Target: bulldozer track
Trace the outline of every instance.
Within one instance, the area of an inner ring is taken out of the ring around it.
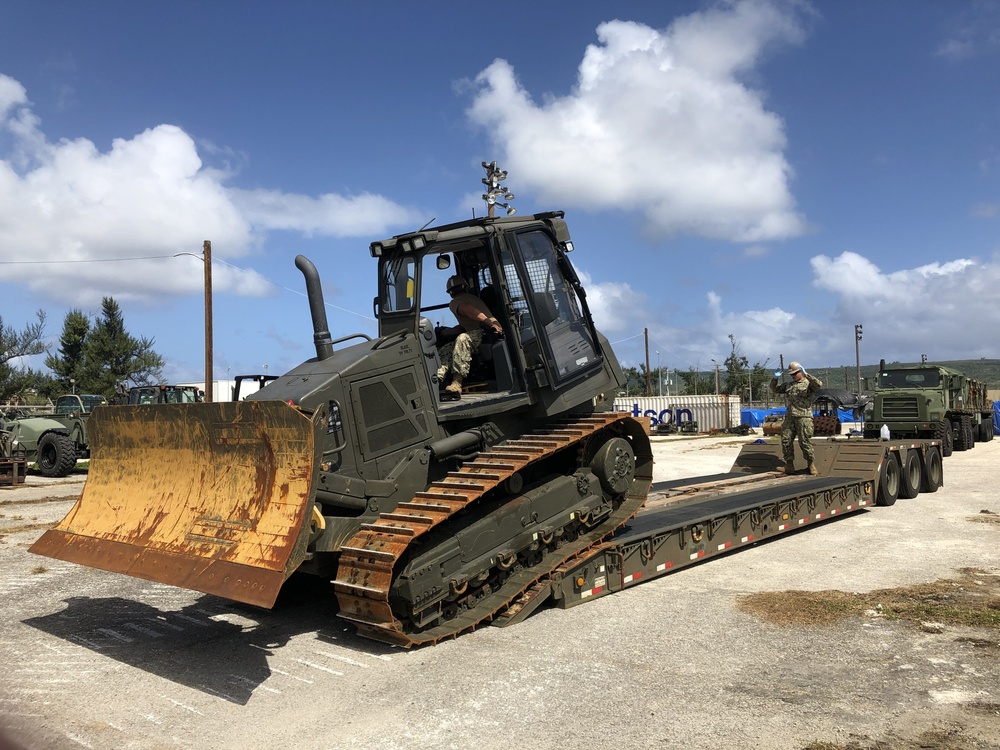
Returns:
[[[388,643],[410,647],[455,637],[488,621],[529,588],[568,560],[603,540],[631,518],[644,503],[652,480],[652,458],[648,443],[635,455],[636,475],[624,500],[605,522],[543,558],[537,565],[514,570],[501,586],[481,598],[473,607],[442,623],[418,632],[407,632],[405,624],[394,614],[389,598],[394,569],[415,539],[451,518],[527,466],[573,446],[579,446],[602,430],[631,421],[631,415],[612,412],[559,420],[531,434],[499,444],[427,488],[362,528],[342,547],[337,578],[333,581],[339,605],[339,616],[353,623],[361,635]]]

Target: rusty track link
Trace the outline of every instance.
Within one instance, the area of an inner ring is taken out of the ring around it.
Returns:
[[[604,524],[546,558],[546,564],[519,571],[496,592],[462,615],[419,633],[407,633],[402,622],[393,613],[389,600],[394,568],[414,540],[441,524],[527,466],[554,453],[579,444],[603,429],[632,419],[631,415],[611,412],[558,421],[535,433],[499,444],[440,480],[371,523],[365,525],[342,547],[337,578],[333,581],[339,604],[339,616],[353,623],[361,635],[385,642],[409,647],[456,636],[488,620],[540,578],[569,558],[598,543],[634,515],[645,500],[652,477],[652,456],[636,454],[636,476],[625,502]]]

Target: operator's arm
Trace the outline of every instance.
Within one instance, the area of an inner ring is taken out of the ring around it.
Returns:
[[[822,388],[822,381],[816,377],[804,371],[802,372],[809,383],[808,390],[811,394],[815,392]]]
[[[788,384],[779,382],[778,378],[774,377],[771,381],[771,390],[776,393],[785,393],[787,390]]]
[[[481,326],[487,327],[495,333],[502,334],[502,328],[497,320],[493,317],[484,313],[468,303],[461,303],[457,306],[456,313],[460,316],[475,321]]]

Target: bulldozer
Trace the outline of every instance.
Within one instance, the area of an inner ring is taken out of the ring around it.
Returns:
[[[609,410],[615,390],[625,385],[622,370],[606,338],[595,328],[583,287],[568,257],[573,247],[562,211],[517,217],[487,217],[411,232],[369,244],[378,269],[378,288],[373,303],[379,334],[331,338],[318,269],[301,254],[294,262],[305,278],[316,355],[240,402],[119,406],[95,411],[90,422],[93,447],[86,487],[67,517],[33,544],[34,553],[272,608],[283,584],[293,573],[321,575],[332,582],[341,617],[354,624],[361,635],[405,647],[438,642],[488,623],[565,564],[621,528],[645,501],[653,474],[648,422]],[[443,399],[435,326],[450,323],[445,281],[457,273],[489,305],[504,335],[484,336],[460,399]]]

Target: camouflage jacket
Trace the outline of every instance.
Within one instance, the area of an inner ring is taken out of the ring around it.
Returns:
[[[790,380],[780,384],[777,379],[772,379],[772,390],[785,396],[787,414],[794,417],[803,417],[812,416],[813,411],[812,407],[815,393],[822,387],[822,382],[812,374],[804,373],[804,377],[801,381]]]

